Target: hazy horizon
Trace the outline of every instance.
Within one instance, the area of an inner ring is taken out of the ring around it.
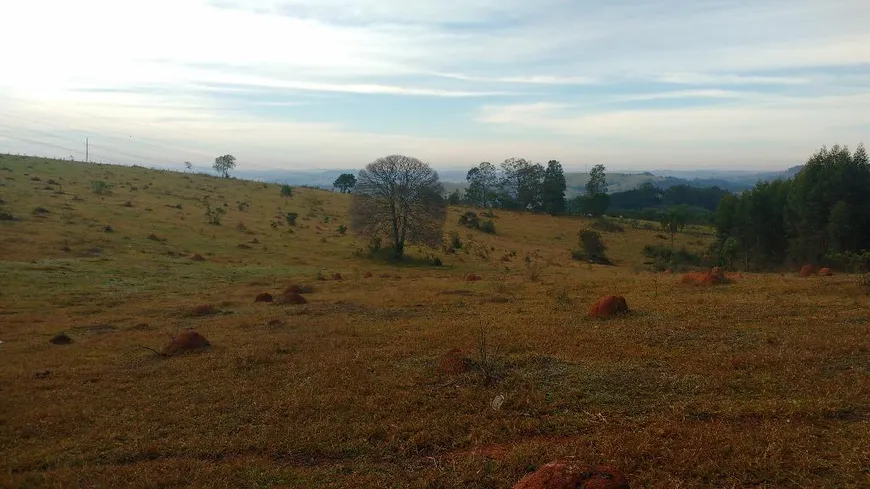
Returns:
[[[84,138],[90,138],[90,160],[125,164],[209,166],[216,155],[233,153],[244,170],[287,170],[360,168],[377,157],[394,153],[410,154],[443,169],[458,169],[519,156],[539,163],[556,158],[572,173],[602,162],[614,172],[702,169],[776,171],[801,164],[823,145],[857,146],[870,131],[870,34],[863,19],[870,9],[864,0],[766,0],[676,1],[665,4],[634,0],[569,2],[562,0],[453,0],[406,2],[395,0],[162,0],[140,2],[34,0],[0,4],[0,16],[8,20],[0,34],[0,63],[0,152],[84,159]]]

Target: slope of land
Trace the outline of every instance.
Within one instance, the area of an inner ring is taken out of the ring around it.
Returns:
[[[388,266],[354,255],[367,242],[339,231],[347,222],[348,195],[298,188],[290,198],[281,197],[278,185],[142,169],[4,156],[0,161],[0,213],[14,220],[0,220],[0,487],[507,487],[542,463],[569,454],[622,467],[634,487],[867,487],[870,483],[870,315],[867,297],[852,277],[745,274],[728,286],[684,286],[676,276],[643,272],[642,247],[660,241],[655,230],[633,229],[604,235],[614,267],[586,265],[570,259],[582,219],[495,211],[496,236],[457,227],[461,208],[450,208],[446,231],[458,231],[464,246],[456,253],[411,249],[417,258],[436,253],[446,266]],[[213,345],[206,352],[163,358],[140,346],[161,349],[175,332],[194,327]],[[624,295],[633,313],[608,320],[587,320],[588,305],[607,294]],[[303,306],[253,302],[258,293],[278,294],[291,283],[314,287]],[[472,361],[466,373],[439,372],[441,355],[457,347]],[[701,251],[712,238],[701,229],[677,235],[677,244]],[[207,224],[205,201],[226,210],[219,225]],[[73,343],[55,346],[48,339],[65,332]],[[285,222],[289,212],[299,214],[295,228]],[[469,271],[482,276],[481,281],[464,281]],[[99,180],[111,187],[97,194]]]

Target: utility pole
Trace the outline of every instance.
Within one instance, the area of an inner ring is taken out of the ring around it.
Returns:
[[[86,162],[89,162],[89,138],[86,137]]]

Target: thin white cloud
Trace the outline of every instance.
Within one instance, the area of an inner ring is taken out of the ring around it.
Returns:
[[[475,76],[456,73],[436,73],[435,75],[440,77],[459,80],[492,83],[538,84],[547,85],[575,85],[592,84],[597,82],[596,80],[588,77],[576,76],[527,75],[525,76]]]
[[[594,144],[596,139],[609,140],[620,140],[627,144],[659,145],[663,143],[688,146],[702,149],[705,143],[762,142],[769,144],[786,141],[836,140],[845,137],[860,137],[862,128],[870,127],[870,92],[853,95],[784,100],[761,107],[749,104],[719,107],[663,108],[641,110],[627,109],[604,111],[568,110],[548,104],[494,106],[484,107],[477,120],[484,123],[505,126],[518,130],[529,129],[546,130],[573,137],[581,137],[585,142]]]
[[[812,82],[811,77],[779,76],[739,75],[731,74],[687,73],[668,73],[653,77],[654,81],[673,84],[700,85],[715,85],[719,86],[726,85],[804,85]]]

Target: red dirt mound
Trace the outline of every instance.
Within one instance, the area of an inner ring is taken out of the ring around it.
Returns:
[[[816,273],[816,270],[814,266],[810,265],[803,265],[799,273],[801,277],[807,277]]]
[[[714,267],[708,272],[691,272],[684,274],[681,280],[683,284],[702,285],[718,285],[731,283],[731,280],[726,277],[723,270],[719,267]]]
[[[448,351],[441,357],[439,365],[439,371],[446,374],[460,374],[466,372],[469,367],[469,360],[463,356],[462,351],[458,349],[453,349]]]
[[[590,306],[589,313],[589,318],[603,318],[610,317],[617,314],[627,313],[629,310],[625,298],[621,296],[606,296]]]
[[[65,345],[70,344],[73,340],[67,335],[62,333],[57,335],[56,335],[49,340],[51,344],[60,345]]]
[[[825,267],[827,268],[822,268],[818,271],[819,275],[824,276],[832,276],[833,274],[833,270],[829,268]]]
[[[189,258],[193,261],[197,261],[202,262],[200,261],[205,261],[205,259],[202,255],[198,254],[195,254]]]
[[[466,275],[465,280],[466,281],[478,281],[482,279],[482,277],[478,275],[471,273],[470,273]]]
[[[256,296],[255,301],[256,302],[273,302],[273,297],[271,294],[267,293],[261,293]]]
[[[174,336],[170,342],[163,348],[163,354],[169,356],[180,354],[191,351],[201,350],[210,346],[210,344],[205,337],[193,330],[187,330]]]
[[[279,303],[281,304],[298,305],[307,303],[307,300],[303,296],[298,293],[294,292],[285,292],[279,299]]]
[[[525,476],[512,489],[575,489],[579,488],[590,489],[630,489],[627,479],[619,470],[610,466],[602,465],[592,466],[581,462],[572,457],[545,464],[534,473]]]
[[[373,276],[373,275],[370,271],[366,271],[364,275],[364,278],[372,278]]]
[[[380,276],[380,278],[391,278],[392,276],[390,274],[386,273],[382,273]]]
[[[219,311],[212,305],[205,304],[197,306],[192,310],[191,314],[194,316],[205,316],[215,314]]]
[[[342,277],[340,273],[334,273],[332,276],[332,280],[339,281],[343,280],[342,279]]]
[[[313,293],[313,289],[311,286],[289,285],[284,291],[285,294],[290,293],[302,294],[303,293]]]

